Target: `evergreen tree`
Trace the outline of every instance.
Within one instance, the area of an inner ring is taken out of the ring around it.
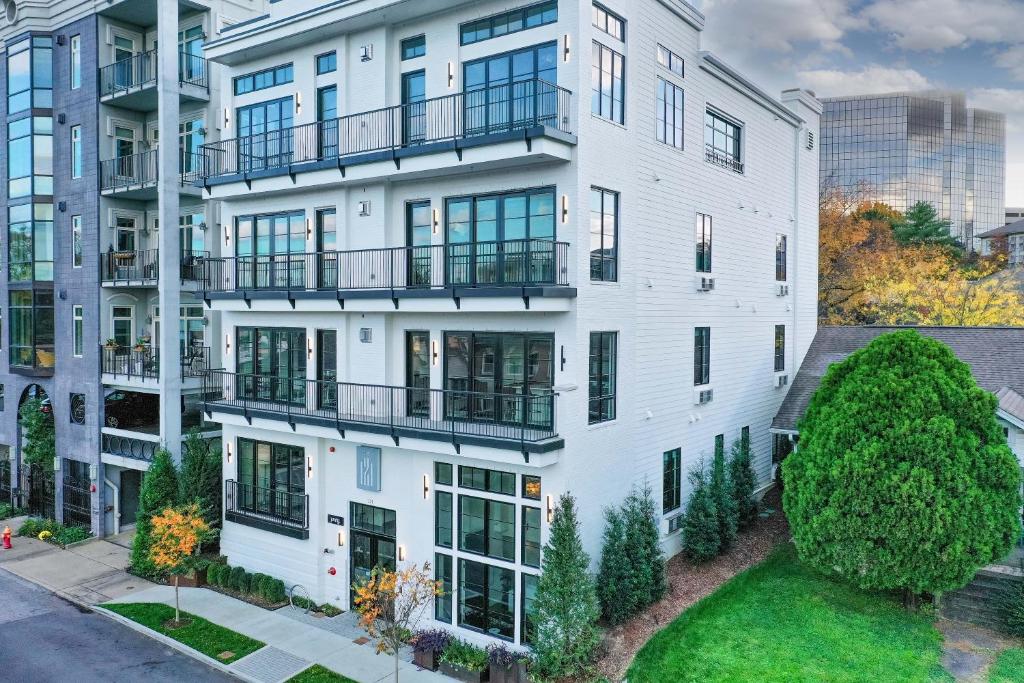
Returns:
[[[683,551],[692,561],[700,563],[711,559],[716,556],[721,545],[719,531],[718,516],[707,475],[704,470],[704,465],[702,460],[688,475],[692,490],[686,506],[683,523]]]
[[[170,453],[165,448],[159,448],[155,454],[152,462],[142,481],[136,518],[136,531],[130,558],[131,569],[137,574],[143,576],[153,576],[158,572],[150,557],[152,524],[152,517],[167,508],[177,505],[179,490],[178,475]]]
[[[605,526],[601,560],[596,583],[596,589],[600,604],[603,618],[612,625],[623,622],[633,614],[627,596],[632,565],[625,551],[625,527],[622,514],[616,507],[610,507],[605,510]]]
[[[893,221],[893,236],[901,244],[938,244],[950,246],[956,246],[957,242],[950,234],[950,221],[940,219],[933,205],[924,201],[919,201],[907,210],[902,220]]]
[[[23,430],[24,440],[22,450],[23,460],[26,464],[42,466],[47,472],[53,472],[53,461],[56,454],[55,441],[55,427],[51,404],[45,404],[40,398],[35,398],[25,401],[19,411],[20,425]]]
[[[666,591],[665,560],[661,548],[655,502],[650,487],[646,485],[640,489],[634,488],[623,505],[623,514],[625,533],[625,549],[627,557],[632,566],[633,586],[633,608],[635,612],[661,598]]]
[[[600,611],[593,581],[589,574],[589,558],[583,549],[573,496],[564,493],[560,498],[551,524],[548,543],[544,547],[542,567],[543,572],[539,580],[534,606],[536,631],[534,647],[536,657],[535,672],[542,678],[549,679],[580,675],[591,668],[600,637],[596,624]]]
[[[737,439],[732,446],[729,464],[729,478],[732,488],[732,497],[736,504],[738,517],[738,525],[741,530],[750,526],[757,517],[757,503],[754,497],[755,477],[751,463],[749,443]]]
[[[724,454],[724,440],[719,440],[716,446],[713,463],[711,481],[711,494],[715,507],[718,526],[719,546],[719,552],[723,552],[730,547],[735,540],[738,526],[738,511],[737,502],[734,497],[732,483],[729,479]]]
[[[183,504],[197,503],[204,520],[211,528],[219,528],[221,517],[222,468],[219,448],[214,448],[215,441],[201,438],[198,429],[194,428],[189,432],[183,445],[181,468],[179,479],[179,501]]]

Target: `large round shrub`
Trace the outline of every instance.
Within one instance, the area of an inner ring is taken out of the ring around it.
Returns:
[[[909,330],[883,335],[828,370],[799,425],[799,448],[783,462],[784,506],[801,560],[822,570],[838,573],[862,588],[904,590],[908,595],[935,594],[964,586],[980,567],[1005,555],[1019,534],[1020,470],[995,416],[997,398],[977,386],[968,367],[942,343]]]

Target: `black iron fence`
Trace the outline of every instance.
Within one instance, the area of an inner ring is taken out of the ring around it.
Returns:
[[[208,260],[201,286],[210,291],[233,291],[245,289],[297,290],[397,289],[492,286],[568,285],[568,243],[538,239],[501,241],[357,250],[227,257]]]
[[[200,377],[210,370],[210,347],[198,345],[189,345],[183,350],[181,360],[182,374],[182,378]]]
[[[53,472],[49,472],[41,465],[33,464],[24,470],[26,479],[24,489],[28,491],[28,507],[30,515],[51,519],[55,519],[55,476]]]
[[[522,442],[539,442],[556,436],[555,421],[555,394],[550,391],[497,393],[361,384],[240,374],[217,369],[206,374],[204,381],[204,400],[212,410],[220,405],[260,412],[291,422],[303,418],[349,425],[367,425],[456,436],[473,436]]]
[[[12,468],[10,460],[0,460],[0,504],[13,504]]]
[[[143,280],[157,280],[159,275],[159,254],[157,249],[142,250],[110,251],[101,254],[101,280],[105,282],[115,282],[122,281],[127,282]]]
[[[133,379],[159,379],[159,347],[145,345],[132,347],[120,346],[116,347],[103,345],[100,353],[102,373]]]
[[[132,90],[156,84],[158,69],[157,50],[149,50],[99,68],[99,97],[122,95]],[[209,89],[209,66],[207,60],[201,56],[179,51],[178,65],[179,83]]]
[[[308,529],[309,515],[309,496],[303,493],[291,492],[284,490],[265,488],[232,480],[225,480],[225,509],[228,513],[251,517],[288,527]]]
[[[210,177],[282,167],[297,163],[344,158],[351,155],[394,150],[401,148],[545,126],[571,134],[572,110],[572,92],[541,79],[532,79],[428,99],[420,102],[393,106],[332,119],[207,144],[203,146],[205,158],[204,177]]]
[[[707,144],[705,152],[706,161],[729,169],[738,173],[743,173],[744,167],[743,162],[732,156],[723,153]]]
[[[102,191],[132,188],[138,186],[154,183],[158,180],[158,150],[154,149],[146,151],[118,157],[100,162],[100,186]]]
[[[180,278],[184,281],[196,281],[203,282],[207,277],[208,266],[206,264],[210,257],[210,251],[200,251],[186,250],[182,252],[180,272]]]
[[[101,451],[108,454],[150,462],[159,448],[159,443],[131,437],[102,433]]]
[[[89,480],[67,475],[63,477],[62,494],[63,523],[66,526],[81,526],[88,529],[91,525],[91,484]]]

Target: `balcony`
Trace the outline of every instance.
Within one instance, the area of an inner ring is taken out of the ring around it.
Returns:
[[[138,344],[132,347],[101,345],[100,350],[101,371],[104,383],[134,385],[155,385],[160,379],[159,367],[160,347]],[[210,368],[210,347],[194,345],[184,349],[181,355],[182,379],[201,379]]]
[[[99,101],[127,109],[147,112],[156,110],[158,105],[156,88],[158,71],[157,50],[150,50],[99,68]],[[183,100],[207,101],[209,97],[209,63],[202,56],[179,52],[178,67],[180,92]]]
[[[297,174],[318,171],[328,172],[325,182],[358,182],[405,173],[465,172],[461,164],[473,164],[473,171],[507,166],[510,156],[522,161],[569,160],[576,138],[572,131],[572,92],[553,84],[534,79],[364,112],[343,117],[206,144],[202,148],[204,156],[202,175],[207,186],[244,181],[250,191],[253,179],[283,176],[294,179]],[[500,143],[512,144],[525,141],[525,148],[512,150],[485,150]],[[452,152],[450,157],[415,159]]]
[[[104,432],[101,436],[101,453],[120,458],[126,458],[147,463],[151,463],[156,452],[160,447],[159,436],[147,438],[142,438]]]
[[[153,200],[157,198],[157,184],[159,180],[158,149],[153,149],[146,151],[100,161],[100,183],[101,193],[105,195],[115,195],[126,199]],[[182,152],[179,156],[179,178],[182,190],[186,193],[197,195],[199,191],[194,184],[199,177],[199,173],[201,156],[197,153]]]
[[[154,287],[158,285],[159,277],[159,249],[154,249],[143,250],[109,251],[100,255],[101,280],[102,286],[119,287]],[[180,268],[180,278],[183,282],[202,281],[206,276],[206,263],[209,258],[209,251],[200,252],[187,250],[182,253]]]
[[[723,153],[709,145],[706,145],[705,156],[706,162],[721,166],[740,174],[744,173],[744,163],[737,158]]]
[[[261,487],[232,480],[225,480],[225,519],[232,522],[300,539],[307,539],[309,535],[309,495]]]
[[[398,446],[401,437],[450,442],[458,448],[463,444],[517,450],[528,457],[528,453],[546,453],[564,447],[564,440],[558,437],[555,425],[556,394],[502,394],[454,390],[359,384],[238,374],[222,370],[211,370],[205,377],[203,391],[206,411],[241,415],[251,422],[253,417],[285,422],[290,425],[303,424],[333,428],[344,436],[346,430],[389,435]]]
[[[346,299],[390,299],[397,310],[401,299],[436,297],[451,297],[460,308],[462,297],[521,296],[527,308],[531,297],[573,298],[577,293],[568,282],[568,243],[530,239],[504,241],[290,254],[275,254],[219,258],[203,261],[204,271],[198,285],[207,299],[241,298],[247,301],[254,298],[311,299],[335,300],[344,304]]]

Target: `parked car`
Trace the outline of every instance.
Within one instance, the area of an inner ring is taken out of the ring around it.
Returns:
[[[118,428],[123,428],[148,424],[156,424],[159,420],[159,395],[146,393],[115,390],[108,394],[105,399],[104,414],[104,424],[109,427]]]

